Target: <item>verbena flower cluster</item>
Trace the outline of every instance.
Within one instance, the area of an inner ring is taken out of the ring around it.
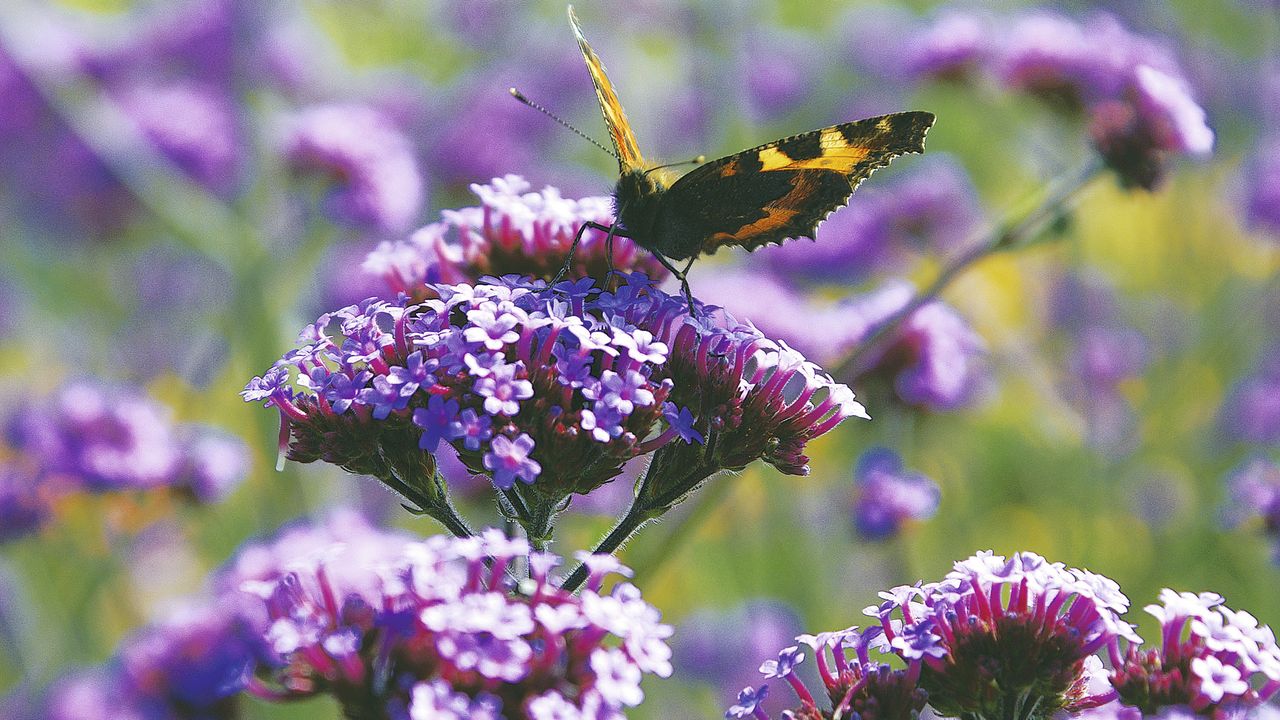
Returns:
[[[59,497],[78,492],[98,493],[165,489],[198,503],[218,503],[237,487],[249,473],[249,452],[242,440],[204,425],[175,423],[170,410],[136,390],[80,380],[64,386],[51,397],[32,402],[4,419],[5,439],[13,457],[0,475],[0,516],[11,520],[0,532],[0,538],[11,539],[37,529],[52,516],[53,505]]]
[[[1166,588],[1160,595],[1161,604],[1143,608],[1160,621],[1160,647],[1148,649],[1131,642],[1123,651],[1115,639],[1109,648],[1112,665],[1111,681],[1122,704],[1138,708],[1145,715],[1152,715],[1169,706],[1194,714],[1216,717],[1234,717],[1265,702],[1280,691],[1280,651],[1273,631],[1247,612],[1229,609],[1219,594],[1178,592]]]
[[[1145,608],[1161,621],[1162,646],[1148,650],[1123,617],[1130,604],[1116,583],[1100,575],[1048,561],[1035,553],[1021,552],[1007,558],[986,551],[957,563],[942,581],[898,587],[879,595],[885,601],[864,611],[879,624],[813,636],[803,635],[760,668],[766,679],[786,682],[800,703],[783,718],[914,718],[927,703],[936,714],[948,717],[1027,720],[1108,707],[1119,717],[1150,717],[1165,712],[1228,718],[1268,700],[1280,689],[1280,651],[1271,630],[1246,613],[1228,610],[1218,595],[1162,592],[1162,605]],[[769,719],[761,703],[770,692],[770,684],[744,689],[725,717]],[[813,693],[795,671],[810,652],[815,656],[823,693]],[[895,655],[903,666],[895,669],[870,658],[869,649]],[[1109,670],[1097,654],[1105,650],[1111,666]]]
[[[448,442],[471,469],[489,474],[500,489],[536,482],[542,492],[561,497],[589,491],[619,474],[623,462],[675,442],[690,445],[698,468],[737,468],[761,458],[786,473],[806,473],[805,443],[852,415],[866,416],[851,392],[793,351],[705,305],[692,317],[683,298],[666,295],[642,275],[630,275],[615,292],[597,290],[589,278],[547,288],[543,282],[510,277],[469,285],[429,285],[436,298],[422,302],[370,300],[323,316],[301,334],[301,346],[247,385],[243,397],[279,407],[292,459],[307,462],[322,459],[353,471],[386,477],[385,448],[417,447],[429,454]]]
[[[552,280],[563,266],[576,232],[586,221],[609,225],[613,220],[612,200],[607,197],[564,198],[554,186],[531,193],[531,185],[518,175],[506,175],[487,184],[473,184],[469,187],[478,197],[481,205],[443,211],[441,220],[419,229],[406,240],[384,242],[365,259],[364,270],[383,279],[391,293],[421,294],[427,284],[474,282],[487,275],[521,274]],[[602,280],[609,267],[604,232],[588,228],[584,231],[566,276],[570,278],[593,277]],[[623,271],[639,271],[652,278],[662,278],[667,272],[651,254],[638,248],[630,239],[614,237],[612,266]]]
[[[462,540],[440,536],[403,544],[396,553],[374,555],[340,546],[288,566],[278,577],[243,583],[243,590],[261,598],[267,656],[248,689],[262,698],[277,700],[323,694],[334,696],[349,717],[408,717],[414,720],[621,718],[621,709],[641,703],[640,681],[645,674],[670,675],[668,638],[672,631],[633,585],[619,581],[608,594],[600,589],[607,574],[628,572],[609,557],[582,556],[594,571],[580,596],[564,592],[548,579],[559,558],[531,551],[525,540],[510,540],[495,530]],[[528,557],[529,579],[516,583],[509,578],[515,560]],[[361,580],[343,569],[352,564],[371,570]]]
[[[980,74],[1009,89],[1047,98],[1060,108],[1085,112],[1094,146],[1124,184],[1151,189],[1164,177],[1168,157],[1175,155],[1205,156],[1212,151],[1215,137],[1206,120],[1206,113],[1193,96],[1191,86],[1168,46],[1161,42],[1132,33],[1110,14],[1096,13],[1083,21],[1046,11],[1031,11],[1010,18],[952,9],[901,35],[901,44],[910,59],[903,64],[915,77],[962,78]]]

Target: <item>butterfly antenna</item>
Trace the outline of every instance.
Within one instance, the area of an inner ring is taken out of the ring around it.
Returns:
[[[651,167],[645,170],[646,175],[657,170],[688,164],[700,164],[706,161],[705,155],[700,155],[687,160],[659,165],[657,166]]]
[[[584,133],[569,123],[542,106],[530,100],[517,89],[513,87],[508,89],[513,97],[522,103],[542,113],[604,151],[618,160],[618,157],[615,151],[609,149],[599,142]]]

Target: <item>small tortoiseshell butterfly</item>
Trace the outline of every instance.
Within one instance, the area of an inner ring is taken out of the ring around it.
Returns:
[[[610,243],[613,236],[628,237],[651,253],[681,281],[685,296],[693,306],[686,275],[696,257],[728,245],[753,249],[790,238],[814,237],[818,224],[835,210],[845,205],[859,182],[900,154],[923,152],[924,137],[936,118],[929,112],[903,112],[840,124],[784,138],[706,163],[675,179],[662,167],[645,163],[616,93],[601,62],[585,38],[571,5],[568,15],[586,63],[619,161],[620,177],[614,190],[615,222],[611,227],[589,222],[578,230],[574,245],[588,226],[606,232]],[[671,261],[688,259],[682,271]]]

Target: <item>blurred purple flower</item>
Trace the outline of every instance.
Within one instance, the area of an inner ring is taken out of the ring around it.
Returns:
[[[196,182],[217,194],[227,196],[237,188],[244,150],[235,110],[229,97],[212,88],[189,83],[177,83],[166,85],[139,83],[120,90],[117,94],[123,109],[138,126],[143,135],[157,147],[159,151]]]
[[[788,644],[801,630],[801,621],[793,608],[781,602],[767,599],[753,599],[726,610],[701,609],[691,614],[679,624],[673,640],[673,663],[679,677],[706,682],[716,687],[720,696],[729,696],[758,679],[755,669],[759,662],[773,655],[778,647]],[[781,706],[782,697],[773,702],[765,702],[766,707]]]
[[[897,453],[887,448],[877,447],[865,451],[859,459],[854,472],[856,487],[853,508],[854,527],[859,537],[866,540],[883,540],[896,535],[907,521],[929,519],[936,513],[940,499],[940,489],[934,481],[921,473],[908,471]]]
[[[1226,479],[1229,496],[1228,503],[1223,512],[1224,521],[1230,527],[1237,527],[1256,518],[1260,519],[1264,532],[1275,545],[1275,559],[1280,562],[1280,466],[1267,457],[1256,456],[1231,471]]]
[[[813,93],[820,78],[819,61],[826,54],[821,47],[815,47],[816,36],[812,33],[785,33],[772,26],[768,31],[748,35],[740,51],[740,66],[745,74],[746,99],[749,112],[759,122],[773,121],[802,106]]]
[[[1228,438],[1235,441],[1263,445],[1268,445],[1280,442],[1280,344],[1264,350],[1255,370],[1250,374],[1236,381],[1220,409],[1220,421]]]
[[[1097,101],[1117,98],[1126,93],[1138,65],[1147,65],[1169,71],[1176,71],[1176,64],[1170,51],[1160,43],[1131,33],[1113,16],[1103,13],[1095,14],[1082,22],[1051,12],[1037,11],[1015,18],[1001,42],[995,72],[1009,87],[1063,102],[1072,108],[1083,108]]]
[[[563,266],[566,253],[578,228],[585,222],[611,223],[613,202],[607,197],[565,198],[552,186],[532,193],[530,184],[519,176],[508,175],[484,185],[472,184],[471,189],[479,198],[482,205],[445,211],[441,221],[423,227],[406,240],[385,242],[367,256],[362,271],[383,278],[387,289],[382,294],[401,292],[418,295],[426,282],[474,282],[487,275],[501,276],[512,272],[551,280]],[[568,278],[592,277],[603,280],[606,271],[605,232],[586,230],[576,251]],[[623,272],[638,270],[656,278],[665,276],[666,270],[648,252],[640,250],[629,238],[613,239],[613,266]]]
[[[983,223],[984,216],[976,191],[962,166],[947,156],[933,156],[911,166],[884,183],[862,189],[851,198],[848,207],[835,213],[819,226],[816,242],[793,242],[762,252],[773,271],[795,281],[831,282],[847,285],[883,271],[901,269],[904,258],[913,253],[925,252],[948,256],[962,249]]]
[[[212,605],[192,605],[181,608],[161,622],[148,627],[124,640],[116,653],[118,679],[116,689],[132,696],[140,707],[152,708],[186,709],[203,717],[234,717],[238,694],[248,685],[256,645],[235,613],[236,604],[229,602]]]
[[[15,540],[36,532],[51,519],[53,501],[55,493],[53,486],[27,471],[15,463],[0,464],[0,543]]]
[[[606,573],[627,571],[614,563],[597,563],[585,589],[577,596],[557,588],[548,577],[559,558],[530,551],[528,543],[488,529],[479,536],[461,539],[436,536],[421,542],[403,542],[399,536],[309,547],[307,552],[281,563],[276,577],[240,583],[252,626],[260,629],[264,658],[250,692],[266,700],[280,701],[331,693],[348,714],[418,718],[495,717],[499,706],[510,716],[563,717],[542,712],[574,713],[594,708],[609,718],[644,698],[638,683],[644,674],[671,675],[667,639],[672,631],[630,583],[617,583],[609,595],[599,593]],[[516,593],[505,572],[515,559],[529,557],[528,592]],[[490,693],[501,687],[501,699]]]
[[[904,69],[909,76],[918,78],[927,77],[945,79],[962,79],[989,65],[995,52],[993,20],[983,14],[954,8],[944,8],[923,26],[910,35],[904,43],[905,58]]]
[[[289,166],[298,174],[316,176],[331,185],[324,202],[327,212],[338,221],[384,233],[398,233],[407,230],[417,217],[424,199],[424,187],[412,143],[391,120],[372,107],[352,104],[315,105],[300,111],[289,120],[281,150]]]
[[[170,409],[135,390],[81,381],[66,385],[51,398],[29,404],[13,413],[6,421],[8,441],[24,461],[67,490],[99,492],[172,488],[188,492],[196,501],[218,500],[242,480],[247,470],[247,448],[238,439],[217,435],[209,429],[191,425],[177,425],[172,419]]]
[[[186,470],[177,482],[177,486],[189,492],[196,502],[202,504],[214,504],[222,501],[242,483],[249,473],[251,465],[250,449],[243,440],[236,436],[222,433],[214,429],[190,425],[183,428]]]
[[[897,395],[904,403],[938,411],[956,410],[976,400],[986,384],[985,343],[962,316],[941,301],[935,300],[924,305],[907,318],[880,348],[868,357],[858,372],[859,376],[877,375],[889,378]],[[916,291],[907,283],[892,282],[871,293],[844,302],[846,311],[861,319],[867,332],[908,304]]]
[[[1280,137],[1272,137],[1261,140],[1253,152],[1243,176],[1246,184],[1245,217],[1249,227],[1265,232],[1273,238],[1280,241]]]

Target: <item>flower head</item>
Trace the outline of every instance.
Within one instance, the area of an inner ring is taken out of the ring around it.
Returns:
[[[856,496],[853,508],[854,524],[857,534],[864,539],[879,540],[895,535],[907,520],[924,520],[932,517],[938,508],[940,491],[936,483],[922,474],[906,470],[900,457],[890,449],[879,447],[866,451],[860,458],[854,472],[856,483]]]
[[[548,578],[551,556],[530,556],[531,577],[517,587],[506,571],[515,558],[529,556],[529,545],[490,529],[475,537],[459,539],[436,536],[419,543],[396,539],[364,549],[340,544],[294,559],[283,573],[268,579],[241,583],[251,608],[256,604],[265,660],[257,664],[253,693],[279,699],[331,693],[349,714],[393,714],[397,707],[411,718],[611,717],[644,698],[638,684],[645,673],[670,674],[665,641],[671,632],[633,586],[622,582],[603,595],[597,582],[577,596],[557,588]],[[354,564],[368,571],[355,577],[341,570]]]
[[[1001,708],[1028,702],[1046,715],[1063,708],[1070,710],[1095,704],[1089,694],[1089,658],[1120,636],[1138,641],[1131,627],[1119,618],[1129,605],[1116,584],[1103,576],[1049,562],[1035,553],[1021,552],[1008,559],[984,552],[959,563],[941,582],[900,587],[880,595],[886,602],[866,609],[867,614],[880,620],[885,642],[902,659],[923,661],[920,684],[929,694],[929,702],[941,715],[958,716],[965,714],[987,717],[998,715]]]
[[[823,719],[860,717],[869,720],[914,720],[925,705],[928,694],[918,686],[922,664],[919,658],[909,660],[906,668],[898,669],[873,657],[871,650],[883,651],[885,646],[879,627],[860,630],[855,626],[840,631],[796,636],[797,643],[782,650],[775,659],[761,664],[760,671],[766,679],[785,682],[799,701],[799,706],[781,713],[783,718]],[[754,718],[766,720],[770,717],[761,703],[769,692],[769,684],[757,687],[746,686],[738,696],[738,702],[726,712],[725,718]],[[823,688],[815,695],[795,672],[795,668],[811,653]],[[831,704],[828,708],[820,707],[818,697]]]
[[[1280,442],[1280,344],[1265,349],[1253,372],[1238,380],[1228,395],[1221,410],[1221,421],[1225,432],[1232,440],[1265,445]]]
[[[548,187],[533,193],[529,183],[517,175],[506,175],[487,184],[471,184],[471,190],[480,198],[480,206],[445,211],[441,220],[421,228],[406,240],[385,242],[370,254],[363,265],[366,272],[382,277],[391,293],[402,292],[417,296],[424,292],[426,284],[475,282],[486,275],[527,274],[549,280],[561,269],[576,232],[586,221],[608,225],[613,218],[611,200],[606,197],[564,198],[556,188]],[[589,228],[583,232],[568,277],[603,279],[608,267],[605,232]],[[630,239],[613,238],[613,266],[624,271],[639,270],[657,279],[667,272],[649,253],[639,249]]]
[[[7,419],[7,436],[14,450],[63,492],[78,489],[93,492],[170,488],[198,502],[218,502],[241,482],[248,473],[247,449],[241,440],[202,425],[174,423],[169,408],[130,388],[109,386],[85,380],[67,384],[52,397],[26,406]]]
[[[1216,593],[1196,594],[1165,589],[1160,594],[1161,605],[1148,605],[1145,610],[1161,621],[1160,647],[1147,649],[1134,640],[1122,651],[1119,643],[1113,640],[1110,647],[1113,669],[1111,679],[1121,703],[1140,709],[1144,716],[1154,715],[1165,709],[1186,709],[1196,714],[1217,716],[1220,712],[1233,713],[1260,705],[1280,691],[1280,649],[1271,630],[1248,613],[1231,610]]]
[[[298,174],[319,176],[333,184],[325,199],[326,210],[339,221],[381,232],[392,233],[407,230],[416,218],[423,200],[424,189],[412,144],[388,117],[371,107],[360,105],[321,105],[305,109],[290,120],[282,150],[290,167]]]
[[[1224,514],[1229,525],[1236,526],[1254,518],[1259,518],[1266,532],[1277,545],[1276,557],[1280,559],[1280,466],[1270,459],[1257,455],[1232,471],[1227,480],[1230,499]]]
[[[245,388],[244,399],[278,406],[290,437],[289,457],[306,462],[323,459],[355,471],[386,478],[385,458],[397,455],[377,448],[420,447],[428,451],[448,442],[473,472],[487,472],[499,487],[536,483],[541,492],[562,498],[573,492],[585,493],[616,476],[630,458],[667,448],[689,455],[674,466],[682,473],[712,472],[762,459],[789,473],[805,472],[804,444],[851,415],[866,415],[849,391],[791,349],[708,307],[692,318],[682,298],[666,295],[641,275],[632,275],[612,293],[571,281],[547,289],[545,283],[510,276],[473,285],[430,285],[436,298],[422,302],[370,300],[321,317],[301,335],[302,346]],[[390,382],[406,375],[409,362],[434,368],[413,384]],[[712,456],[700,449],[717,437]]]

